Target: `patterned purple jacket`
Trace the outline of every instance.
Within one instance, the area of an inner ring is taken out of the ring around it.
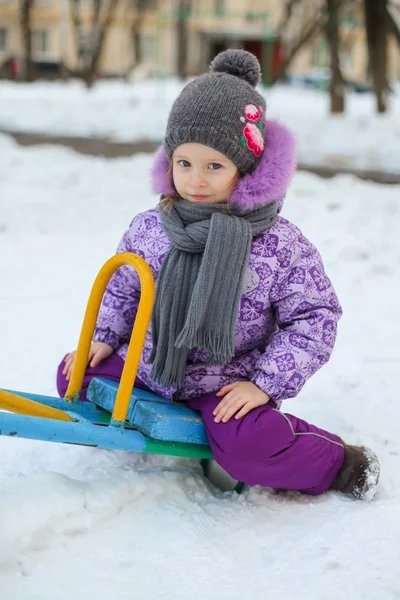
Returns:
[[[149,326],[137,375],[155,392],[167,398],[186,399],[200,396],[238,380],[250,380],[280,404],[283,399],[296,396],[310,376],[329,360],[336,338],[337,323],[342,313],[336,294],[325,272],[319,253],[294,224],[279,216],[274,226],[253,239],[236,325],[235,344],[235,355],[231,363],[224,365],[207,365],[207,352],[200,348],[190,350],[184,383],[181,388],[161,387],[150,379],[151,366],[148,362],[152,346],[151,331]],[[248,207],[256,207],[284,196],[295,167],[295,142],[291,133],[279,123],[268,120],[265,137],[266,147],[262,161],[254,173],[240,179],[230,201]],[[140,296],[139,278],[131,267],[123,266],[113,275],[105,292],[98,319],[94,339],[108,343],[125,359]],[[144,258],[149,265],[156,281],[164,258],[171,245],[155,209],[136,215],[120,242],[117,252],[133,252]],[[154,192],[169,193],[174,189],[172,180],[167,181],[165,175],[169,163],[160,148],[156,155],[152,173]]]

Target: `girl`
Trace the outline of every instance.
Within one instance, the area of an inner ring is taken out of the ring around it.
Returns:
[[[232,477],[251,485],[261,485],[319,495],[331,488],[358,498],[371,499],[376,491],[380,465],[371,450],[347,445],[339,437],[280,410],[282,400],[296,396],[310,376],[328,361],[334,346],[341,307],[317,251],[296,226],[278,215],[295,167],[295,142],[291,133],[279,123],[265,120],[266,102],[255,88],[260,79],[260,67],[254,55],[241,50],[229,50],[216,56],[209,71],[186,86],[173,104],[163,146],[157,151],[152,171],[153,189],[163,197],[157,208],[135,216],[116,252],[133,252],[143,257],[151,267],[156,283],[155,304],[140,363],[136,385],[145,387],[166,398],[184,400],[203,417],[214,458]],[[127,265],[114,273],[103,298],[82,392],[84,400],[89,380],[96,375],[119,381],[141,291],[137,274]],[[59,366],[57,383],[60,395],[64,395],[76,353],[70,353]]]

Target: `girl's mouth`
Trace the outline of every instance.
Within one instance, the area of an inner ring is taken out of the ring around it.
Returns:
[[[210,196],[206,195],[190,195],[190,196],[192,199],[200,201],[208,198]]]

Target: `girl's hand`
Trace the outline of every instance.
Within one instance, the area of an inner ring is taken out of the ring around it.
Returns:
[[[95,367],[103,360],[108,357],[113,353],[114,349],[113,347],[105,343],[101,342],[93,342],[91,346],[89,354],[88,361],[91,367]],[[65,365],[62,373],[66,376],[66,380],[69,380],[71,375],[73,366],[75,361],[76,351],[73,351],[67,355],[64,361]]]
[[[235,382],[222,388],[216,395],[225,397],[223,399],[212,412],[215,417],[214,421],[218,423],[222,420],[225,424],[235,413],[235,419],[239,419],[245,415],[251,410],[257,407],[268,403],[270,397],[254,384],[251,382]]]

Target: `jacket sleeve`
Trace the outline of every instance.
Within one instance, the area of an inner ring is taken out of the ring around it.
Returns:
[[[291,251],[292,256],[286,268],[278,267],[270,293],[270,302],[276,321],[276,329],[263,353],[258,360],[252,381],[275,401],[297,396],[305,383],[322,365],[328,362],[336,340],[337,323],[343,313],[332,285],[324,270],[321,258],[315,247],[300,233]]]
[[[124,343],[129,342],[134,323],[140,298],[140,281],[135,269],[128,265],[124,265],[113,274],[106,288],[101,304],[93,340],[104,342],[110,345],[116,350]],[[132,252],[140,255],[141,253],[135,246],[135,235],[138,217],[135,217],[123,237],[117,248],[117,253]]]

